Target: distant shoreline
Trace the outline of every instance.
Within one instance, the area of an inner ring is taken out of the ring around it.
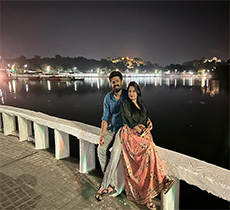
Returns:
[[[71,74],[67,73],[59,74],[43,74],[39,73],[41,74],[12,74],[8,75],[8,78],[13,80],[16,79],[20,79],[39,80],[43,80],[41,79],[48,80],[58,80],[62,81],[71,80],[84,80],[84,78],[104,78],[104,79],[108,78],[108,75],[103,74],[89,73],[79,73]],[[196,72],[194,73],[139,73],[141,74],[135,73],[123,73],[124,78],[141,78],[139,77],[148,78],[158,78],[163,77],[163,78],[167,77],[176,78],[203,78],[211,78],[214,76],[211,73],[199,74]]]

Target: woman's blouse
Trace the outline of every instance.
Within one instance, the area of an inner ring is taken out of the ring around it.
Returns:
[[[141,121],[136,121],[134,118],[133,120],[130,101],[126,100],[124,100],[121,105],[121,113],[123,125],[128,125],[132,130],[136,125],[141,124],[143,124],[146,128],[147,126],[147,122],[148,118],[147,114],[145,114]]]

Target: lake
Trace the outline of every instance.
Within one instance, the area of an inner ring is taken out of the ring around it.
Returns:
[[[229,169],[229,92],[225,87],[224,82],[205,77],[197,78],[193,76],[187,77],[182,77],[170,75],[165,77],[126,77],[124,80],[124,88],[126,88],[129,81],[135,81],[140,85],[144,102],[148,108],[149,116],[154,124],[154,128],[152,132],[154,138],[154,142],[159,146],[197,158],[224,168]],[[100,127],[101,119],[103,111],[103,101],[104,97],[111,89],[107,78],[88,77],[81,81],[52,82],[50,81],[29,81],[26,79],[12,80],[1,87],[0,94],[1,104],[9,105],[41,112],[51,115],[71,120],[82,122]],[[209,198],[210,194],[204,192],[186,184],[181,181],[181,208],[187,209],[216,208],[228,208],[227,202],[212,196],[212,203]],[[204,201],[207,196],[207,204]],[[199,202],[200,193],[202,198]]]

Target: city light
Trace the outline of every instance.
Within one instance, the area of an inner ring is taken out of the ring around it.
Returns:
[[[15,70],[15,67],[14,69],[15,65],[16,64],[12,65],[11,71],[12,71],[13,74]]]
[[[50,73],[50,66],[47,66],[47,73]]]

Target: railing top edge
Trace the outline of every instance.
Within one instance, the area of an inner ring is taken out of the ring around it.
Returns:
[[[158,148],[159,154],[162,159],[166,164],[169,174],[192,185],[196,186],[201,189],[205,190],[223,199],[230,201],[230,171],[226,169],[189,156],[159,147]]]
[[[0,112],[7,113],[13,115],[22,117],[26,119],[51,128],[54,129],[67,133],[95,144],[99,143],[98,142],[100,132],[100,128],[80,122],[64,119],[46,114],[39,112],[28,110],[22,108],[12,107],[13,106],[0,105]]]
[[[0,112],[7,113],[13,115],[20,116],[28,119],[32,119],[36,114],[36,112],[34,111],[21,108],[14,107],[2,105],[0,105]]]
[[[215,165],[202,160],[197,159],[197,158],[186,155],[175,151],[166,149],[159,146],[157,146],[158,150],[160,151],[161,155],[163,155],[166,160],[167,158],[167,162],[175,162],[174,159],[175,158],[180,158],[176,163],[180,162],[180,159],[184,161],[186,159],[190,161],[190,163],[202,165],[208,165],[208,166],[216,169],[217,170],[222,170],[220,171],[229,175],[229,181],[230,179],[230,172],[229,170]],[[165,154],[168,154],[168,157],[165,156]],[[194,165],[189,165],[192,167],[194,167]]]

